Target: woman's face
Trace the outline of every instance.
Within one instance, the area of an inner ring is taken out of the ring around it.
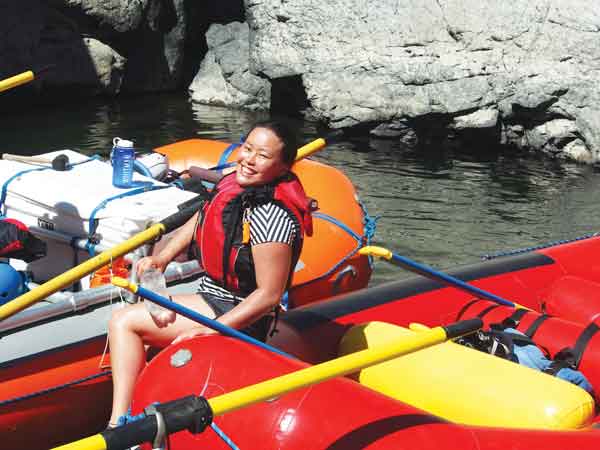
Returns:
[[[282,160],[283,143],[271,130],[264,128],[255,128],[249,134],[238,152],[238,165],[236,171],[236,179],[239,185],[243,187],[256,186],[267,184],[282,175],[289,169]]]

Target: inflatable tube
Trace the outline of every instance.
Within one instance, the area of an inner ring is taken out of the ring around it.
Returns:
[[[354,187],[347,177],[335,168],[309,160],[301,160],[295,164],[293,170],[300,179],[308,196],[318,200],[319,209],[314,216],[314,235],[305,239],[304,246],[292,280],[292,290],[290,294],[290,306],[297,306],[340,293],[352,291],[366,286],[371,274],[369,259],[356,253],[364,238],[364,216]],[[209,168],[236,160],[235,150],[225,159],[223,155],[231,144],[209,140],[193,139],[179,142],[155,149],[155,151],[168,157],[170,169],[181,172],[192,166]]]
[[[411,448],[422,450],[439,450],[439,442],[452,442],[457,448],[473,450],[477,448],[470,433],[461,426],[449,423],[377,393],[345,378],[337,378],[214,418],[217,425],[240,449],[285,450],[327,449],[334,450],[368,448],[386,449]],[[137,414],[152,402],[163,402],[192,394],[209,398],[305,367],[305,363],[285,358],[233,339],[220,336],[210,336],[194,339],[164,349],[141,373],[132,404],[132,413]],[[186,431],[169,436],[169,449],[229,449],[212,430],[208,429],[201,434],[193,435]],[[177,359],[178,352],[191,356],[187,364],[175,368],[170,361]]]
[[[543,299],[545,310],[548,314],[561,317],[578,323],[585,324],[595,321],[600,315],[600,284],[579,277],[571,276],[564,276],[555,281],[549,288]]]
[[[360,383],[384,394],[454,422],[471,425],[553,430],[581,428],[591,423],[594,413],[594,400],[583,389],[554,377],[494,356],[450,342],[446,342],[363,370],[355,376]],[[340,354],[344,355],[405,338],[416,332],[409,329],[382,322],[372,322],[352,327],[341,340]]]

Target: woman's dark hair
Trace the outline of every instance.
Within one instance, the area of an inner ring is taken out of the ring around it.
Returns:
[[[298,146],[298,140],[295,134],[287,123],[280,121],[263,121],[255,124],[249,132],[248,134],[253,130],[257,128],[262,128],[267,129],[274,133],[283,143],[282,156],[282,160],[287,166],[291,166],[296,159]]]

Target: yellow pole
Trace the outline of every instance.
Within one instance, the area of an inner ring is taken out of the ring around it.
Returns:
[[[326,146],[326,141],[322,138],[318,138],[307,144],[301,147],[297,150],[297,154],[296,161],[307,157],[315,153],[320,150]]]
[[[448,339],[457,337],[473,332],[482,326],[482,319],[472,319],[444,327],[436,327],[410,336],[404,337],[396,342],[374,348],[367,349],[337,358],[333,360],[303,369],[225,394],[207,400],[215,417],[244,407],[282,395],[291,391],[305,387],[354,372],[364,368],[444,342]],[[112,450],[107,448],[105,439],[99,434],[68,444],[58,447],[52,450]],[[119,427],[110,431],[112,433],[119,433]]]
[[[77,441],[75,441],[55,448],[54,450],[108,450],[107,444],[102,434],[97,434]]]
[[[31,71],[27,71],[22,73],[0,81],[0,92],[11,89],[18,86],[29,82],[34,79],[34,73]]]
[[[269,399],[288,392],[333,378],[355,372],[365,367],[384,362],[389,360],[446,341],[447,335],[443,327],[437,327],[425,332],[416,334],[385,346],[363,350],[323,363],[275,378],[210,399],[208,401],[215,416],[230,412],[255,403]]]
[[[86,261],[41,285],[5,304],[0,307],[0,320],[5,319],[67,286],[96,270],[110,263],[110,261],[126,254],[147,242],[161,235],[164,231],[165,227],[162,223],[158,223],[139,233],[129,239],[106,251]]]

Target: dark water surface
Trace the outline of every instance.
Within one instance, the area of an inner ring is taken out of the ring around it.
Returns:
[[[332,145],[314,157],[344,171],[353,182],[370,213],[380,216],[375,242],[414,260],[442,269],[475,262],[483,255],[582,235],[600,230],[600,172],[592,167],[552,161],[480,148],[450,152],[433,149],[407,152],[391,141],[371,139],[366,136]],[[38,107],[3,117],[0,132],[3,152],[29,155],[67,148],[91,154],[109,154],[113,137],[133,139],[138,147],[149,149],[179,140],[196,137],[211,139],[237,140],[255,120],[268,118],[266,114],[244,112],[192,104],[183,95],[162,95],[118,100],[97,100],[55,108]],[[372,284],[408,275],[380,261],[376,266]],[[320,137],[313,123],[298,122],[304,142]]]

